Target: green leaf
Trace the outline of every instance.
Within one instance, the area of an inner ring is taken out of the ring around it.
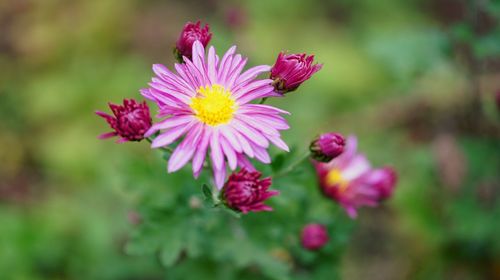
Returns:
[[[284,167],[285,159],[286,155],[282,153],[280,154],[279,154],[272,160],[271,167],[274,173],[278,172],[279,171]]]
[[[160,260],[163,265],[167,267],[171,266],[176,262],[180,255],[184,247],[183,240],[184,236],[181,230],[178,229],[172,230],[169,236],[165,237],[165,242],[163,244],[160,254]]]
[[[214,203],[214,199],[212,190],[207,184],[203,184],[202,186],[202,190],[204,197],[205,201],[206,201],[213,205]]]
[[[239,212],[225,206],[226,205],[222,205],[220,206],[223,210],[223,211],[238,219],[241,218],[241,212]]]

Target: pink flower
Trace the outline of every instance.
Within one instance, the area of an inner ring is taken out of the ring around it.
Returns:
[[[374,170],[368,175],[366,179],[368,183],[372,185],[379,190],[379,197],[381,200],[386,199],[391,197],[396,185],[397,181],[397,174],[393,168],[389,167],[382,167],[384,168]]]
[[[302,229],[301,236],[301,241],[302,245],[305,249],[312,250],[316,250],[321,248],[329,241],[329,236],[326,227],[320,224],[308,224]]]
[[[261,174],[260,172],[250,172],[243,168],[238,173],[234,173],[230,175],[228,180],[224,186],[221,193],[221,197],[227,206],[235,210],[240,211],[246,214],[250,211],[256,212],[261,211],[272,211],[271,207],[264,205],[264,201],[268,198],[279,194],[279,191],[267,191],[271,184],[271,178],[267,178],[260,180]]]
[[[340,134],[336,133],[323,133],[313,141],[310,146],[310,150],[313,158],[319,161],[324,162],[328,162],[342,153],[344,149],[345,141],[344,137]]]
[[[346,211],[351,218],[355,218],[359,207],[365,206],[376,207],[380,201],[391,195],[396,183],[396,179],[395,172],[391,169],[372,169],[369,162],[364,155],[356,153],[357,140],[353,135],[347,139],[344,152],[339,156],[328,163],[314,162],[315,167],[318,175],[321,189],[326,196],[338,202]]]
[[[149,108],[145,102],[139,103],[133,99],[123,99],[123,106],[109,103],[109,106],[113,112],[114,116],[98,111],[94,112],[105,119],[114,131],[100,135],[99,138],[104,139],[115,136],[119,136],[121,137],[117,142],[121,143],[128,141],[139,141],[143,139],[146,131],[151,127],[152,123],[150,115]]]
[[[197,177],[201,171],[209,149],[216,186],[220,189],[225,183],[227,165],[232,171],[239,167],[245,167],[250,170],[255,170],[247,158],[254,158],[267,164],[271,161],[267,149],[271,143],[288,152],[288,147],[281,138],[280,131],[289,128],[287,121],[280,115],[289,113],[271,106],[249,103],[253,100],[276,95],[269,79],[255,80],[259,74],[270,70],[270,66],[262,65],[251,68],[241,74],[247,60],[235,52],[236,47],[231,47],[221,59],[216,55],[214,47],[210,47],[207,56],[201,43],[197,40],[193,45],[193,60],[185,58],[185,64],[175,64],[176,73],[169,71],[165,66],[157,64],[152,67],[157,76],[153,78],[149,88],[141,90],[142,94],[159,105],[159,117],[168,117],[153,125],[146,136],[162,131],[152,144],[153,148],[167,146],[184,136],[169,159],[167,172],[175,172],[192,160],[193,176]]]
[[[307,56],[305,53],[299,54],[286,54],[281,52],[271,70],[271,78],[276,91],[283,94],[296,89],[304,82],[310,78],[311,76],[322,68],[322,64],[313,64],[314,59],[314,55]]]
[[[205,48],[211,40],[212,34],[210,31],[209,25],[207,23],[202,29],[201,25],[201,21],[197,21],[195,24],[190,22],[186,23],[176,43],[176,47],[174,51],[179,61],[182,62],[183,55],[184,56],[190,59],[192,58],[192,48],[195,41],[200,41]]]

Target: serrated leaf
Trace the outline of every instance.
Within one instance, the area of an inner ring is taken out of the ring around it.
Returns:
[[[182,251],[183,247],[183,236],[181,232],[177,230],[174,230],[171,235],[167,238],[165,244],[164,242],[160,254],[160,261],[164,266],[169,267],[173,265],[179,257]]]

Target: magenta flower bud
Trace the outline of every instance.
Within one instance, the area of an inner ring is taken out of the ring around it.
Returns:
[[[313,64],[314,59],[314,55],[307,56],[305,53],[299,54],[286,54],[281,52],[272,68],[270,77],[274,82],[275,91],[284,94],[298,88],[304,81],[308,80],[311,76],[322,68],[322,64]]]
[[[302,245],[305,249],[312,250],[317,250],[321,248],[328,242],[329,238],[328,233],[326,227],[320,224],[308,224],[302,229],[301,236],[301,241]]]
[[[344,150],[345,142],[345,138],[341,134],[332,132],[330,133],[326,133],[322,134],[314,140],[312,142],[310,146],[311,155],[313,159],[323,162],[328,162],[340,155]]]
[[[198,40],[205,48],[211,39],[212,35],[209,29],[210,29],[208,24],[201,28],[201,23],[199,20],[195,23],[190,22],[186,23],[176,43],[176,47],[174,48],[174,52],[179,62],[183,63],[183,56],[192,59],[192,49],[194,42]]]
[[[122,137],[116,142],[122,143],[128,141],[141,141],[144,137],[145,132],[152,126],[152,120],[150,116],[149,108],[145,102],[139,103],[133,99],[124,99],[123,106],[109,103],[109,106],[113,112],[114,116],[105,113],[100,111],[96,111],[96,114],[104,118],[113,130],[112,132],[106,133],[99,136],[100,139],[104,139],[116,136]]]
[[[267,191],[271,184],[271,178],[267,178],[260,180],[261,174],[260,172],[250,172],[243,168],[243,169],[236,173],[230,175],[221,192],[221,198],[228,207],[237,211],[241,211],[245,214],[251,211],[257,212],[260,211],[272,211],[272,208],[262,203],[270,197],[280,194],[278,191]]]

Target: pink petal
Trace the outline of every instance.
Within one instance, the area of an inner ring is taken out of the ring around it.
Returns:
[[[201,124],[196,124],[188,133],[184,139],[175,150],[171,156],[168,162],[168,172],[171,173],[176,171],[183,167],[192,157],[195,151],[195,147],[198,143],[200,138],[201,132],[202,134]]]
[[[269,72],[271,68],[270,66],[266,65],[260,65],[251,68],[247,70],[239,76],[235,83],[238,85],[244,85],[255,78],[258,75],[263,72]],[[239,88],[235,88],[235,90],[237,89]]]
[[[156,131],[164,129],[168,129],[174,127],[183,125],[192,121],[194,121],[194,117],[191,115],[181,115],[179,116],[174,116],[161,121],[155,124],[146,132],[144,136],[148,137],[155,133]]]
[[[253,128],[265,134],[277,136],[280,136],[280,133],[273,127],[264,122],[258,122],[251,118],[243,114],[239,114],[236,118],[243,122],[244,122]]]
[[[201,73],[205,73],[206,69],[204,65],[205,57],[205,51],[203,45],[198,40],[193,43],[192,60],[193,64],[198,68]]]
[[[193,122],[189,123],[190,124],[174,127],[165,132],[164,132],[154,139],[151,146],[152,148],[156,148],[168,145],[175,141],[176,140],[184,133],[189,129],[190,129],[193,124]]]
[[[241,146],[239,142],[238,141],[237,136],[235,136],[231,129],[227,126],[221,126],[219,130],[226,140],[230,143],[232,147],[236,152],[240,153],[243,151]]]
[[[215,50],[213,46],[212,45],[209,49],[208,56],[208,74],[210,81],[212,85],[217,83],[216,66],[216,59]]]
[[[236,54],[233,58],[230,66],[226,76],[225,75],[225,79],[221,80],[221,83],[229,88],[231,88],[231,87],[228,83],[232,76],[233,75],[235,74],[235,69],[238,68],[238,67],[243,60],[241,55],[240,54]]]
[[[229,77],[226,82],[226,86],[230,89],[232,89],[234,85],[236,78],[240,76],[239,75],[246,64],[247,60],[246,58],[244,59],[242,59],[231,72],[230,71]]]
[[[230,65],[230,61],[232,61],[232,57],[235,52],[236,48],[236,46],[232,46],[225,54],[223,57],[218,70],[218,83],[221,83],[222,80],[225,80],[226,76],[225,77],[226,74],[229,70]]]
[[[251,158],[253,158],[255,155],[253,150],[250,144],[244,136],[242,135],[236,130],[231,127],[232,132],[233,136],[234,134],[238,140],[239,143],[241,144],[242,150],[245,154]]]
[[[214,129],[212,134],[210,143],[211,153],[211,157],[213,165],[215,169],[221,169],[224,162],[224,160],[222,152],[220,145],[219,137],[220,137],[218,129]]]
[[[266,138],[270,141],[276,146],[281,149],[287,152],[289,152],[289,148],[287,145],[280,137],[271,135],[266,135]]]
[[[193,156],[192,166],[195,177],[198,177],[199,174],[202,169],[204,161],[205,161],[206,153],[211,136],[211,132],[209,129],[205,129],[195,153],[194,158]]]
[[[233,119],[232,123],[232,127],[236,129],[237,130],[248,139],[258,145],[262,147],[266,148],[270,145],[269,144],[268,140],[260,133],[246,124],[246,123],[240,121],[236,119]]]
[[[256,171],[255,167],[252,164],[243,154],[238,154],[237,157],[238,161],[238,165],[240,168],[244,168],[252,172]]]
[[[223,161],[223,166],[222,164],[221,169],[217,169],[215,168],[213,169],[214,173],[214,178],[215,184],[219,191],[224,186],[226,174],[226,168],[224,163]]]
[[[226,156],[229,166],[231,170],[235,170],[237,166],[237,160],[235,151],[232,148],[230,144],[226,141],[224,137],[220,137],[220,142],[222,149],[222,150]]]
[[[273,114],[286,114],[290,115],[290,113],[286,111],[267,105],[261,104],[244,104],[239,107],[239,111],[243,113],[248,113],[252,114],[252,113]]]
[[[263,163],[268,164],[271,162],[270,156],[269,155],[265,149],[261,147],[255,146],[253,148],[255,153],[255,157],[260,161]]]
[[[107,132],[109,133],[104,133],[98,136],[98,139],[105,139],[113,137],[119,135],[115,132]]]

